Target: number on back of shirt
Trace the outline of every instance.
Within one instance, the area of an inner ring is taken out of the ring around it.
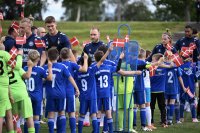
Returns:
[[[0,75],[3,75],[4,72],[3,67],[4,63],[3,65],[3,61],[0,61]]]
[[[170,70],[170,72],[168,72],[168,77],[169,75],[168,82],[169,83],[173,83],[173,78],[172,80],[173,76],[173,74]]]
[[[81,79],[82,89],[83,91],[87,91],[87,81],[85,79]]]
[[[104,76],[100,76],[98,79],[100,83],[100,88],[107,88],[108,86],[108,76],[106,75],[102,75]]]
[[[30,78],[27,80],[25,80],[27,87],[28,91],[32,91],[31,92],[35,90],[35,83],[34,78],[30,77],[32,78]]]
[[[56,74],[53,74],[52,79],[52,88],[56,87],[55,86],[55,82]]]

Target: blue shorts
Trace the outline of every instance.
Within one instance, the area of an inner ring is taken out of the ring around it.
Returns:
[[[46,111],[49,112],[59,112],[64,111],[65,107],[64,109],[65,105],[65,99],[49,99],[51,98],[47,99],[46,106]]]
[[[165,99],[167,100],[171,99],[175,99],[176,101],[177,97],[177,94],[165,94]]]
[[[79,98],[80,104],[80,106],[79,113],[83,115],[87,115],[86,114],[88,111],[89,109],[90,114],[97,113],[97,100],[96,99],[94,100],[80,100]]]
[[[134,104],[136,104],[141,105],[146,103],[146,98],[145,100],[146,96],[145,91],[135,91],[134,94]]]
[[[98,110],[100,111],[104,111],[111,110],[111,98],[107,97],[108,98],[98,98],[97,100]]]
[[[146,99],[146,103],[150,103],[151,101],[151,89],[149,88],[145,88]]]
[[[66,112],[70,113],[71,112],[75,112],[76,110],[76,106],[75,95],[74,95],[70,97],[66,97]]]
[[[40,115],[41,113],[41,111],[42,101],[39,101],[31,100],[32,104],[33,111],[33,115]]]

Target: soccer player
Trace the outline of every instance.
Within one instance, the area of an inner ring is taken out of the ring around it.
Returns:
[[[78,132],[81,133],[82,133],[83,124],[85,116],[89,108],[90,115],[92,119],[93,132],[96,133],[98,133],[98,127],[96,114],[97,112],[97,95],[95,74],[102,63],[105,60],[109,53],[113,48],[113,46],[111,46],[104,56],[98,61],[96,65],[90,67],[91,61],[89,57],[88,60],[88,66],[90,66],[88,69],[89,70],[85,73],[80,72],[76,72],[75,77],[76,75],[76,80],[77,84],[79,87],[80,91],[80,95],[79,99],[80,103],[80,108],[79,112],[80,114],[78,124]],[[83,63],[83,61],[80,62]]]
[[[55,112],[58,112],[57,125],[57,131],[60,132],[66,132],[66,118],[64,109],[64,105],[66,96],[66,87],[65,89],[66,83],[66,79],[67,79],[71,82],[74,87],[76,91],[76,95],[78,96],[79,94],[79,90],[74,80],[69,71],[65,65],[57,62],[57,61],[59,58],[59,53],[57,49],[55,48],[50,48],[48,51],[48,57],[49,59],[52,63],[53,76],[52,81],[48,81],[48,79],[45,84],[46,90],[46,95],[47,101],[46,106],[46,110],[48,113],[48,121],[49,133],[53,133],[54,131],[54,116]],[[44,68],[47,72],[48,70],[48,68],[46,64],[44,67]]]
[[[185,60],[183,65],[180,66],[182,74],[182,76],[184,84],[185,87],[189,88],[192,94],[195,95],[195,78],[196,78],[195,74],[196,68],[192,62],[192,58],[189,58]],[[190,105],[190,107],[192,118],[192,122],[199,122],[196,116],[196,109],[194,101],[195,101],[194,97],[192,97],[190,96],[181,89],[180,92],[180,118],[182,123],[184,120],[184,109],[185,101],[188,101]]]
[[[48,75],[46,72],[43,67],[37,66],[37,65],[40,59],[40,55],[38,51],[36,50],[32,50],[28,52],[28,57],[33,63],[32,73],[30,78],[26,80],[25,80],[29,96],[30,96],[32,104],[33,111],[33,115],[35,131],[37,133],[39,133],[40,125],[39,118],[41,111],[41,107],[43,96],[43,79],[52,80],[52,65],[50,61],[48,61]],[[27,65],[24,69],[26,72],[28,69]],[[26,129],[26,126],[25,127]]]
[[[31,101],[29,97],[27,92],[25,83],[24,83],[23,79],[27,79],[30,78],[32,70],[33,63],[29,60],[27,63],[28,67],[28,71],[26,73],[21,67],[19,71],[14,69],[13,71],[9,72],[9,76],[10,82],[9,82],[11,90],[11,95],[13,98],[12,107],[12,111],[13,115],[19,115],[27,120],[26,121],[26,122],[28,126],[28,131],[25,130],[24,132],[27,133],[27,132],[32,133],[36,132],[35,131],[33,120],[33,114]],[[21,66],[22,66],[22,58],[17,58],[17,62],[21,62],[20,65]]]
[[[24,53],[23,56],[23,67],[25,67],[27,63],[28,59],[28,52],[33,49],[38,50],[38,52],[39,52],[41,56],[40,65],[43,66],[46,60],[46,56],[45,49],[44,47],[39,47],[41,46],[36,45],[35,41],[37,40],[41,40],[41,38],[36,35],[33,32],[32,34],[31,28],[32,24],[30,19],[26,18],[25,18],[20,21],[20,30],[19,28],[20,35],[25,36],[26,36],[26,42],[22,47]]]
[[[8,65],[7,63],[10,59],[11,58],[9,53],[5,51],[5,46],[0,41],[0,86],[1,90],[0,95],[0,103],[1,107],[0,108],[0,132],[2,132],[3,120],[3,119],[6,115],[6,124],[8,133],[14,133],[13,126],[12,118],[11,105],[9,98],[9,79],[8,74],[9,70],[8,69]]]
[[[197,44],[196,45],[197,47],[198,48],[193,51],[193,62],[197,62],[198,60],[199,53],[198,50],[200,46],[200,44],[199,40],[192,36],[193,30],[191,26],[190,25],[186,25],[185,28],[185,37],[182,38],[178,40],[174,46],[176,49],[176,50],[180,52],[182,47],[189,47],[191,43]]]
[[[166,69],[167,73],[166,71],[166,75],[165,92],[165,96],[167,108],[167,123],[168,125],[172,125],[173,115],[175,107],[175,101],[177,98],[179,87],[179,81],[185,93],[186,89],[183,82],[181,75],[182,77],[182,75],[181,71],[179,67],[174,67],[172,68]],[[170,59],[167,60],[170,61]]]
[[[68,37],[63,33],[57,30],[57,24],[54,17],[53,16],[49,16],[45,18],[45,27],[47,28],[48,32],[42,39],[45,41],[46,46],[47,50],[51,48],[52,47],[56,47],[60,54],[61,49],[65,47],[70,48],[71,48],[71,47]],[[72,61],[75,62],[76,60],[73,55],[72,57]],[[60,59],[59,61],[61,61]]]
[[[75,104],[75,94],[73,85],[67,80],[66,83],[66,87],[65,85],[66,91],[66,112],[68,113],[69,117],[69,123],[71,131],[71,133],[75,133],[76,131],[76,126],[75,109],[76,105]],[[71,58],[73,54],[70,49],[66,48],[63,48],[60,53],[60,56],[62,60],[62,64],[66,65],[73,78],[74,76],[74,72],[75,70],[81,72],[87,72],[88,65],[87,62],[88,58],[87,54],[84,54],[84,62],[83,66],[79,65],[78,65],[75,63],[70,61]]]

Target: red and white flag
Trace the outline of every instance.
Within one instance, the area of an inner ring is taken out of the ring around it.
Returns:
[[[17,123],[18,119],[19,121],[19,116],[17,115],[13,115],[13,123]]]
[[[189,86],[186,91],[186,93],[191,97],[189,98],[194,98],[194,94],[191,92]]]
[[[155,72],[158,66],[154,66],[152,64],[149,68],[149,72],[150,76],[151,77],[155,75]]]
[[[181,56],[186,58],[190,56],[193,52],[193,50],[189,50],[189,48],[187,47],[182,47],[181,50],[180,54]]]
[[[13,46],[11,50],[9,51],[9,55],[10,54],[12,59],[15,59],[18,54],[18,49],[17,48]]]
[[[118,47],[124,47],[125,39],[121,39],[115,38],[117,39],[113,39],[113,46]]]
[[[125,42],[129,42],[129,35],[126,35],[125,38]]]
[[[1,20],[5,19],[3,18],[3,14],[4,13],[0,12],[0,20]]]
[[[172,55],[172,60],[176,65],[178,67],[182,65],[183,63],[183,61],[177,53],[176,53]]]
[[[43,40],[35,40],[34,42],[37,48],[44,48],[45,46],[45,44]]]
[[[190,43],[189,48],[189,49],[193,50],[196,49],[196,44],[192,43]]]
[[[74,37],[70,39],[70,42],[72,46],[76,46],[80,44],[79,43],[78,39],[74,36]]]
[[[167,50],[171,51],[173,48],[173,47],[169,42],[166,46]]]
[[[13,70],[15,68],[16,64],[16,60],[11,58],[8,62],[8,64]]]
[[[11,26],[15,31],[16,32],[18,33],[19,31],[18,32],[19,28],[19,23],[15,21],[13,21],[13,24],[12,22]]]
[[[25,37],[16,37],[16,44],[22,45],[26,43],[26,35],[23,36]]]
[[[110,38],[108,34],[106,37],[108,44],[110,42]]]
[[[90,43],[91,41],[90,40],[86,40],[85,42],[84,40],[82,46],[85,47],[85,45]]]
[[[165,54],[163,54],[167,57],[169,58],[167,59],[171,59],[172,55],[172,52],[170,50],[166,50]]]
[[[16,0],[16,4],[22,5],[25,4],[25,0]]]

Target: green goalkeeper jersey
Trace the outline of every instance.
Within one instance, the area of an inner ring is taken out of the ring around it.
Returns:
[[[0,51],[0,100],[4,100],[4,99],[8,98],[8,90],[9,82],[8,71],[8,67],[7,63],[10,59],[11,58],[9,53],[5,51],[1,50]]]

